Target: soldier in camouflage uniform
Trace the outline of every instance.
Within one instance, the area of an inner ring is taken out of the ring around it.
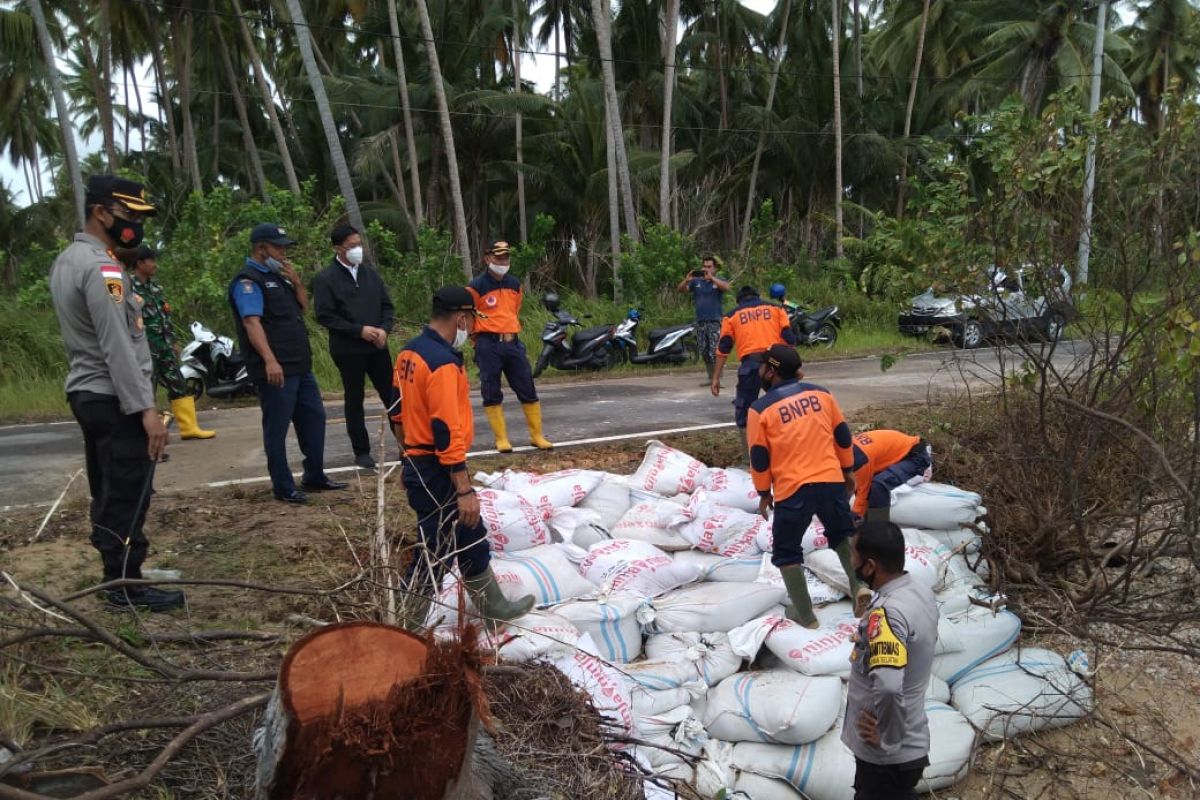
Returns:
[[[197,422],[194,402],[180,373],[173,330],[170,319],[170,307],[161,286],[154,279],[157,270],[156,251],[145,245],[123,252],[123,258],[131,278],[132,291],[142,299],[142,313],[148,342],[153,360],[155,381],[166,388],[182,439],[205,439],[214,437],[216,432],[201,429]]]

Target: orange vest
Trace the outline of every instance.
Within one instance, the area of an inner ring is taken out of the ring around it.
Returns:
[[[795,340],[785,310],[779,306],[763,301],[757,297],[752,297],[742,302],[723,317],[717,349],[718,354],[727,355],[736,347],[739,358],[743,360],[750,356],[760,354],[776,344],[794,344]]]
[[[865,515],[868,504],[868,496],[874,475],[888,468],[904,459],[914,446],[920,442],[920,437],[912,436],[896,430],[880,429],[862,432],[854,437],[854,445],[866,457],[866,463],[859,466],[855,473],[856,489],[853,510],[861,516]]]
[[[393,382],[400,395],[400,401],[391,419],[403,425],[405,454],[409,456],[427,456],[436,454],[440,463],[454,472],[466,469],[466,453],[473,439],[473,415],[469,400],[467,379],[461,356],[436,332],[427,326],[420,334],[405,345],[398,354],[394,367]]]
[[[475,333],[515,334],[520,332],[519,315],[522,303],[523,293],[521,282],[509,273],[497,281],[488,270],[470,281],[466,288],[475,299],[476,309],[487,317],[476,319]]]
[[[777,385],[753,403],[748,415],[747,442],[750,448],[752,479],[758,492],[772,491],[777,502],[785,500],[807,483],[844,483],[844,471],[854,464],[850,429],[834,396],[822,387],[796,380]]]

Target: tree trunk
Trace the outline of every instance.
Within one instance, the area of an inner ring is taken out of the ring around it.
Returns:
[[[223,20],[215,14],[215,8],[210,0],[210,9],[214,14],[212,20],[223,70],[231,92],[242,132],[243,143],[249,157],[254,179],[264,201],[270,202],[267,187],[267,181],[242,93],[239,86],[239,82],[221,26]]]
[[[366,231],[349,169],[334,120],[322,77],[317,66],[309,28],[305,20],[299,0],[288,0],[287,5],[311,89],[314,95],[338,184],[346,205],[346,211],[351,223],[360,231]]]
[[[664,37],[663,41],[664,49],[663,119],[661,135],[661,145],[659,179],[659,223],[670,226],[671,222],[670,166],[672,135],[673,92],[675,81],[678,19],[679,15],[679,0],[668,0],[665,15]]]
[[[620,275],[621,257],[620,232],[620,217],[618,197],[617,163],[615,147],[613,142],[614,136],[613,128],[609,123],[610,112],[606,108],[605,117],[605,127],[610,237],[610,243],[614,288],[614,300],[619,302],[622,296]]]
[[[930,0],[924,0],[918,34],[917,49],[910,81],[909,91],[906,108],[902,142],[904,149],[904,157],[902,161],[900,179],[898,184],[897,201],[895,215],[897,219],[902,219],[905,205],[905,192],[907,179],[909,139],[916,98],[920,69],[923,57],[923,53],[930,10]]]
[[[864,95],[864,84],[862,50],[862,43],[861,38],[862,32],[862,28],[860,16],[860,0],[853,0],[853,21],[854,51],[857,85],[857,96],[861,99]]]
[[[633,203],[630,172],[626,154],[621,123],[619,101],[616,93],[615,76],[611,43],[611,19],[608,4],[605,0],[591,0],[599,48],[604,83],[608,124],[613,133],[611,144],[615,151],[618,176],[622,193],[622,205],[627,234],[636,242],[640,239]]]
[[[97,101],[104,146],[110,172],[115,173],[119,162],[115,140],[114,112],[111,92],[112,80],[111,0],[100,0],[99,26],[100,42],[100,70],[97,97]]]
[[[220,102],[221,94],[218,92],[212,92],[212,167],[211,171],[213,183],[216,183],[220,176],[220,129],[221,115]]]
[[[515,151],[517,170],[518,225],[521,244],[527,243],[528,237],[523,150],[523,116],[519,110],[515,116]],[[513,67],[515,91],[520,94],[523,90],[520,70],[522,39],[521,34],[522,26],[519,0],[513,0],[513,42],[511,55]]]
[[[255,796],[259,800],[290,800],[295,797],[355,797],[462,798],[473,796],[470,773],[476,730],[471,688],[472,671],[466,666],[464,654],[447,645],[429,647],[418,635],[378,623],[359,621],[321,627],[297,641],[285,656],[255,749],[258,755]]]
[[[74,195],[77,223],[81,230],[84,226],[86,216],[85,207],[85,192],[74,134],[74,130],[65,96],[61,79],[55,60],[55,51],[47,25],[41,0],[30,0],[29,6],[35,25],[53,95],[59,124],[63,137],[65,159],[70,176]]]
[[[840,0],[833,0],[832,52],[833,66],[833,104],[835,147],[835,256],[839,261],[844,257],[843,238],[844,223],[843,216],[842,122],[841,105],[840,42],[842,22]]]
[[[722,20],[720,12],[720,0],[713,0],[714,12],[716,27],[716,65],[718,76],[720,114],[719,126],[721,130],[727,129],[729,122],[729,100],[728,83],[724,65],[724,41]]]
[[[175,171],[179,171],[182,167],[179,141],[174,116],[174,112],[165,72],[165,67],[162,56],[162,48],[158,47],[151,48],[156,81],[158,85],[159,97],[158,108],[165,118],[165,124],[168,136],[168,146],[172,167]]]
[[[244,15],[240,0],[233,0],[233,8],[237,18],[242,41],[250,61],[262,104],[267,115],[285,175],[289,190],[295,194],[300,194],[300,185],[271,91],[267,81],[265,72],[247,21]]]
[[[466,219],[452,126],[439,59],[426,0],[417,0],[416,6],[418,11],[430,67],[430,76],[432,81],[439,114],[446,156],[453,207],[456,236],[458,240],[465,279],[470,280],[473,276],[473,263],[467,231]]]
[[[203,188],[200,173],[195,133],[191,111],[191,73],[193,60],[191,55],[192,35],[192,19],[190,13],[183,12],[177,27],[182,27],[182,35],[172,36],[175,53],[176,68],[180,73],[177,77],[180,94],[180,101],[183,126],[182,134],[185,166],[190,178],[193,191],[202,192]]]
[[[413,207],[418,227],[424,223],[425,215],[419,173],[419,160],[416,146],[402,45],[396,4],[396,0],[387,0],[388,12],[396,65],[398,84],[404,127],[413,201]]]
[[[417,231],[413,223],[410,207],[404,188],[404,175],[398,140],[398,132],[394,127],[389,133],[389,146],[391,152],[395,186],[393,192],[396,196],[405,216],[413,230],[414,236]]]
[[[142,98],[139,85],[137,81],[137,76],[134,72],[132,83],[137,112],[139,137],[139,149],[144,155],[146,150],[145,131],[145,118]],[[130,66],[130,73],[134,69]]]
[[[767,132],[765,126],[760,132],[752,165],[746,204],[742,223],[740,241],[743,254],[747,251],[749,243],[749,229],[755,206],[756,188],[758,174]],[[790,13],[790,0],[784,0],[784,7],[779,38],[777,44],[777,56],[770,76],[766,104],[766,114],[768,120],[772,112],[779,74],[785,57],[787,32]]]

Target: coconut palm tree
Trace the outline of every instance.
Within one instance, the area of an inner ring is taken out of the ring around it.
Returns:
[[[74,193],[78,226],[81,230],[85,222],[85,195],[83,182],[70,114],[62,84],[55,61],[56,53],[41,0],[29,0],[30,11],[36,27],[38,39],[43,55],[47,74],[54,100],[59,123],[63,137],[64,151]]]
[[[614,150],[626,232],[635,242],[640,238],[633,203],[632,184],[621,121],[619,100],[617,96],[612,48],[611,13],[608,3],[604,0],[591,0],[592,19],[598,44],[601,69],[605,90],[605,104],[608,125],[612,127],[612,139],[610,143]]]
[[[409,167],[415,217],[418,226],[424,222],[424,209],[420,179],[419,162],[415,136],[407,76],[396,4],[396,0],[387,0],[387,11],[397,75],[397,80]]]
[[[679,18],[679,0],[667,0],[664,16],[663,41],[664,61],[662,130],[660,148],[659,195],[659,210],[660,224],[671,225],[670,182],[670,160],[671,156],[673,96],[676,80],[675,76]]]
[[[1157,0],[1140,4],[1134,24],[1120,31],[1120,36],[1130,43],[1131,55],[1124,67],[1138,99],[1139,112],[1152,132],[1161,131],[1166,113],[1165,103],[1166,95],[1173,87],[1177,96],[1188,96],[1200,83],[1200,10],[1189,0]]]

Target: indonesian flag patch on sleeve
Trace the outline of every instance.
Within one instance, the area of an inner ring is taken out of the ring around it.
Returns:
[[[907,647],[895,635],[890,627],[885,608],[875,608],[870,613],[867,624],[868,648],[869,652],[867,664],[868,668],[885,667],[902,668],[907,665]]]
[[[114,302],[119,303],[123,302],[124,298],[124,277],[123,272],[119,266],[111,264],[105,264],[100,267],[105,284],[107,290]]]

